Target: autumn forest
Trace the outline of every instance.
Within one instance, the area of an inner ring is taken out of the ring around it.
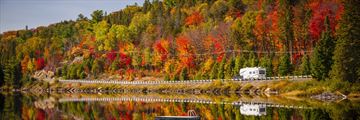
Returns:
[[[4,32],[0,36],[0,85],[17,88],[37,81],[31,77],[37,71],[44,70],[54,72],[55,76],[62,79],[110,79],[130,81],[142,80],[147,78],[174,81],[180,80],[217,79],[232,78],[238,75],[240,68],[260,66],[266,68],[268,76],[305,75],[311,75],[319,81],[333,80],[352,83],[360,82],[360,12],[360,1],[352,0],[185,0],[146,0],[142,5],[134,4],[115,12],[109,13],[99,10],[94,11],[89,18],[79,13],[77,20],[64,21],[31,29],[25,28],[21,30]]]

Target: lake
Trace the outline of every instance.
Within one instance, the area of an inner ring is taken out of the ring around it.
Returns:
[[[36,95],[29,93],[14,93],[10,94],[0,94],[0,113],[2,120],[34,120],[91,120],[139,120],[170,119],[163,116],[183,116],[194,115],[203,120],[209,120],[213,119],[220,120],[267,119],[278,119],[282,120],[293,119],[297,120],[306,119],[316,120],[337,119],[344,119],[348,120],[355,119],[360,119],[360,105],[358,100],[345,100],[329,102],[324,102],[307,98],[285,98],[276,96],[254,95],[241,95],[237,94],[225,95],[219,95],[209,94],[205,95],[181,94],[158,94],[154,93],[144,94],[137,93],[131,94],[132,93],[106,94],[59,94],[40,94]]]

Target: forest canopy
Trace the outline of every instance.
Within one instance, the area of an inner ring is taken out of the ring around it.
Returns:
[[[315,75],[317,80],[324,80],[332,76],[343,81],[360,82],[359,41],[359,2],[354,0],[219,0],[155,0],[151,1],[145,0],[143,5],[129,5],[124,9],[108,14],[101,10],[96,10],[88,18],[81,14],[76,20],[65,21],[35,28],[4,32],[0,36],[1,40],[0,47],[1,54],[0,63],[0,85],[19,85],[31,82],[30,75],[39,70],[46,70],[55,72],[57,76],[65,79],[100,78],[102,74],[122,76],[118,79],[131,80],[138,79],[145,76],[159,76],[167,80],[205,79],[212,78],[232,78],[237,75],[240,68],[260,66],[265,67],[271,76],[282,75],[299,75],[310,74]],[[354,59],[354,61],[347,61],[345,65],[352,66],[349,74],[340,73],[349,68],[338,65],[343,64],[341,59]],[[347,48],[351,48],[352,52],[341,53]],[[332,65],[335,69],[331,73]]]

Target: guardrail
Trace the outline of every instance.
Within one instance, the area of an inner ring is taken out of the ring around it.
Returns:
[[[150,85],[169,84],[195,84],[208,83],[212,82],[216,80],[220,80],[224,82],[226,81],[243,82],[250,82],[267,81],[285,80],[283,79],[291,80],[305,80],[313,78],[309,75],[303,75],[301,76],[287,76],[271,77],[267,77],[264,79],[210,79],[196,80],[192,80],[174,81],[127,81],[109,80],[59,80],[59,82],[68,83],[76,83],[95,84],[112,84],[131,85]]]
[[[308,109],[312,107],[302,106],[286,105],[269,102],[240,101],[229,102],[225,101],[218,102],[206,99],[202,99],[190,98],[183,99],[165,98],[156,98],[136,97],[114,97],[112,98],[63,98],[59,99],[59,102],[97,102],[101,101],[105,102],[116,101],[129,101],[146,102],[150,103],[157,102],[173,102],[192,103],[211,104],[222,104],[241,105],[239,106],[246,104],[255,104],[264,106],[269,107],[289,108]]]

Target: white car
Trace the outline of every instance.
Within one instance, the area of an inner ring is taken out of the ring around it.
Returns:
[[[243,80],[248,80],[248,79],[252,80],[257,79],[266,79],[266,70],[265,68],[257,67],[248,67],[240,69],[239,74],[240,74],[240,78]]]

